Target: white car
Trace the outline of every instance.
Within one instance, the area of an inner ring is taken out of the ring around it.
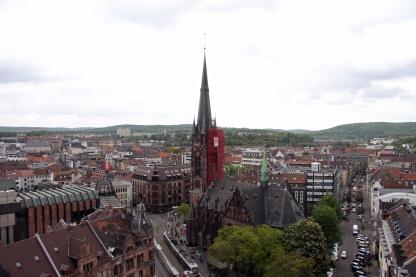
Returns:
[[[356,211],[355,207],[354,209],[353,207],[352,212],[355,213]]]
[[[341,257],[342,259],[346,259],[347,258],[347,254],[345,250],[343,252],[342,250]]]
[[[330,268],[327,272],[327,276],[329,277],[333,277],[333,268]]]

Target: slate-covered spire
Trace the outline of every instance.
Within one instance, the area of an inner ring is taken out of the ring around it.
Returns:
[[[199,131],[202,135],[207,133],[207,129],[212,128],[212,123],[210,103],[209,92],[207,73],[205,52],[204,55],[204,59],[202,79],[201,87],[200,92],[200,99],[198,112],[197,127]]]
[[[133,221],[132,220],[131,228],[131,232],[134,234],[138,233],[146,234],[153,230],[153,227],[151,221],[147,217],[145,214],[146,209],[145,208],[145,204],[141,203],[137,205],[137,214]]]
[[[267,163],[266,146],[264,148],[263,160],[261,170],[260,181],[263,182],[268,182],[269,180],[269,175]]]

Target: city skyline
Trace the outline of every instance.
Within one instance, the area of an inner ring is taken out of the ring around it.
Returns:
[[[102,127],[127,124],[140,125],[166,125],[191,124],[197,113],[204,52],[206,52],[212,114],[219,126],[258,129],[290,129],[322,130],[345,124],[364,122],[415,122],[413,106],[416,100],[416,41],[414,37],[416,26],[415,4],[411,1],[365,1],[264,1],[258,4],[243,0],[224,3],[220,1],[175,0],[167,4],[159,0],[148,3],[93,1],[86,2],[24,1],[4,1],[0,5],[0,95],[3,106],[0,112],[0,126],[29,127]]]

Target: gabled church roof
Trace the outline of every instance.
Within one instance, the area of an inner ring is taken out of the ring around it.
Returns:
[[[303,214],[293,198],[290,192],[284,184],[268,184],[264,187],[253,184],[239,182],[229,179],[223,180],[214,180],[213,184],[201,200],[200,207],[221,211],[226,211],[237,190],[239,191],[239,194],[250,217],[254,220],[253,225],[258,226],[264,224],[277,228],[286,227],[304,218]]]

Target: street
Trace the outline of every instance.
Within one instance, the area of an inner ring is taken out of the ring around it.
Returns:
[[[168,215],[167,213],[159,214],[146,213],[146,216],[151,220],[154,230],[154,237],[157,243],[161,246],[162,250],[161,250],[168,260],[171,265],[177,269],[180,274],[185,270],[173,254],[165,242],[163,233],[173,226],[173,234],[175,229],[179,233],[179,226],[184,223],[183,217],[179,219],[172,215]],[[197,257],[193,260],[198,264],[199,276],[208,277],[209,273],[207,269],[207,263],[206,261],[207,253],[205,250],[202,255],[203,257],[202,263]],[[157,276],[170,276],[167,271],[161,260],[155,257],[156,268],[156,272]],[[186,253],[192,253],[201,250],[198,248],[185,246],[185,244],[181,245],[178,246],[188,252]],[[185,235],[180,234],[180,238],[185,239]],[[176,225],[177,221],[179,224],[178,228]]]
[[[358,248],[356,240],[357,236],[352,234],[352,229],[353,225],[358,225],[359,229],[359,233],[368,237],[370,241],[370,246],[372,257],[374,253],[372,247],[374,240],[372,232],[376,228],[372,228],[372,224],[369,205],[367,197],[367,182],[365,181],[360,188],[359,184],[361,177],[357,177],[353,186],[357,187],[357,191],[361,191],[364,197],[362,204],[364,211],[362,220],[358,220],[358,213],[359,209],[357,208],[357,212],[352,212],[351,205],[353,204],[357,205],[357,202],[350,202],[350,211],[348,217],[348,221],[343,220],[340,226],[340,228],[343,234],[343,240],[342,244],[339,248],[339,254],[346,249],[347,253],[347,258],[342,260],[340,256],[334,270],[334,277],[354,276],[350,264],[355,258]],[[368,264],[364,269],[368,276],[378,276],[377,262],[372,258]],[[349,187],[343,187],[343,191],[348,191]]]

